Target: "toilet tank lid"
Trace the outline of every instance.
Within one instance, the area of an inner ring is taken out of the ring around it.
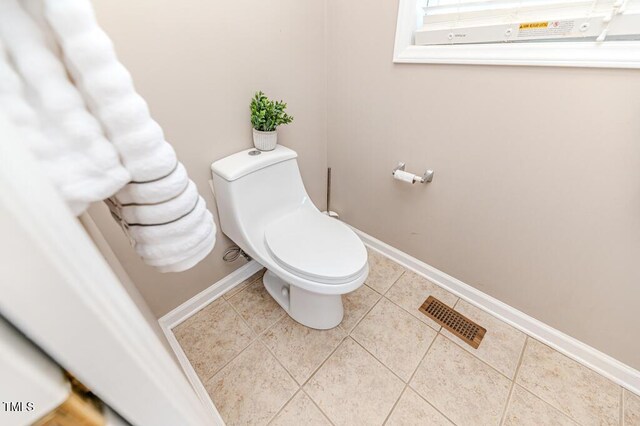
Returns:
[[[296,158],[298,154],[294,151],[278,144],[275,149],[271,151],[259,151],[255,149],[249,149],[231,155],[216,161],[212,163],[211,168],[213,173],[228,181],[233,181],[251,173],[280,162]],[[250,154],[256,152],[260,152],[258,154]]]

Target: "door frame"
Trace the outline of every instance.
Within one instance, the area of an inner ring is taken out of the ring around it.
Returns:
[[[71,372],[107,404],[131,423],[137,425],[225,425],[210,399],[201,400],[125,290],[90,238],[44,174],[38,162],[28,150],[19,129],[0,115],[0,245],[0,313],[4,316],[63,367]]]

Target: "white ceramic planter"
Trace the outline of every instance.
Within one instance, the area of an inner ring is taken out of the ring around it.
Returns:
[[[272,131],[268,132],[260,131],[253,129],[253,139],[255,148],[262,151],[269,151],[274,150],[277,144],[277,131]]]

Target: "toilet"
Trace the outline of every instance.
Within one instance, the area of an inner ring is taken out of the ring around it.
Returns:
[[[279,144],[273,151],[245,150],[216,161],[211,165],[214,191],[222,231],[244,251],[267,269],[263,279],[266,290],[294,320],[306,326],[317,329],[329,329],[338,325],[343,319],[342,295],[354,291],[363,284],[368,274],[367,252],[359,237],[345,224],[320,212],[310,199],[303,185],[296,158],[296,152]]]

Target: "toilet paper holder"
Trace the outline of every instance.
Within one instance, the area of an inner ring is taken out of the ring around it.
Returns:
[[[434,171],[428,168],[422,176],[414,175],[412,183],[427,183],[433,181]],[[392,176],[395,176],[396,171],[405,171],[405,166],[406,166],[404,162],[399,162],[397,166],[392,170]]]

